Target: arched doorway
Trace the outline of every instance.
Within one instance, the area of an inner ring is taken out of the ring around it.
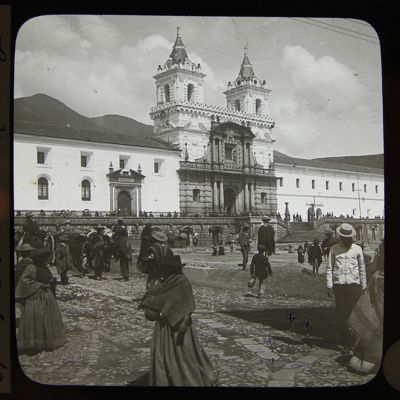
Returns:
[[[224,205],[227,212],[232,212],[232,213],[236,212],[236,195],[233,189],[232,188],[228,188],[224,190]]]
[[[322,219],[322,212],[321,208],[318,208],[316,212],[316,218],[318,221],[321,217]]]
[[[131,216],[132,214],[131,199],[131,195],[126,191],[121,191],[118,195],[117,202],[117,207],[119,216],[120,215],[127,216]]]

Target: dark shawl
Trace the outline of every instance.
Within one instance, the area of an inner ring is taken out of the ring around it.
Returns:
[[[186,315],[194,311],[195,305],[191,284],[184,274],[173,274],[175,275],[170,275],[160,284],[153,289],[148,291],[142,300],[141,307],[145,308],[147,307],[162,312],[172,327],[173,327]]]

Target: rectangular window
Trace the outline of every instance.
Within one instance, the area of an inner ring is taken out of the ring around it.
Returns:
[[[315,180],[313,180],[311,181],[312,185],[312,189],[315,189]]]
[[[299,188],[300,186],[300,179],[298,178],[296,178],[296,188]]]
[[[263,192],[262,194],[261,192],[261,204],[266,205],[267,203],[267,194]]]
[[[364,193],[368,192],[367,191],[367,184],[364,184]]]
[[[339,190],[342,191],[343,187],[343,183],[341,182],[339,182]]]
[[[129,169],[130,167],[130,157],[128,156],[120,155],[119,160],[119,168],[122,169]]]
[[[355,190],[355,183],[352,183],[352,192],[356,191]]]
[[[326,181],[326,190],[329,190],[329,181]]]
[[[193,189],[193,202],[200,202],[200,189]]]
[[[91,168],[92,166],[92,157],[93,153],[91,152],[81,151],[80,154],[80,162],[81,168]]]
[[[280,179],[279,177],[280,187],[283,187],[283,178],[281,177]]]
[[[375,185],[375,193],[378,193],[378,185]]]
[[[42,151],[37,151],[37,163],[40,164],[45,164],[45,153]]]
[[[164,159],[154,159],[153,172],[155,174],[163,175],[164,167],[163,169]]]
[[[45,165],[49,166],[50,162],[50,151],[51,149],[47,147],[38,147],[36,148],[37,152],[37,164],[41,165]]]

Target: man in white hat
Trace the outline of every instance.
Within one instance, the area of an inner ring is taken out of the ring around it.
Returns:
[[[349,352],[353,344],[353,340],[347,326],[347,321],[356,303],[362,292],[367,287],[365,263],[361,247],[355,244],[353,240],[355,233],[353,226],[347,223],[344,223],[336,229],[340,238],[340,242],[331,247],[326,268],[326,275],[328,292],[328,296],[335,297],[336,306],[343,343],[343,353]]]

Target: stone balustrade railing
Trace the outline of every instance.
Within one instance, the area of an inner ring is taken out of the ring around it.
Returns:
[[[257,114],[250,114],[243,111],[239,111],[232,108],[195,102],[191,102],[187,100],[173,100],[173,101],[162,103],[156,106],[151,108],[151,114],[164,110],[173,106],[181,106],[198,109],[208,112],[213,112],[217,114],[226,114],[233,117],[241,117],[259,122],[267,123],[273,125],[274,123],[273,119],[268,116]]]

